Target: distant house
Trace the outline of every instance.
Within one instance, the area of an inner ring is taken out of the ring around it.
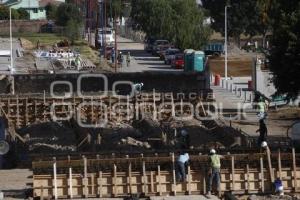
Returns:
[[[62,3],[65,3],[65,0],[40,0],[39,3],[40,7],[45,7],[49,4],[56,5],[57,6]]]
[[[30,18],[30,20],[39,20],[46,19],[46,11],[44,6],[40,6],[40,1],[38,0],[9,0],[5,2],[4,5],[10,7],[14,9],[24,8],[29,14]]]

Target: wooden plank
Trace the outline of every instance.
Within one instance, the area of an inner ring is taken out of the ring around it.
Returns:
[[[293,181],[294,191],[296,192],[298,191],[297,186],[297,170],[296,161],[295,150],[293,147],[292,152],[293,168]]]
[[[117,197],[118,196],[117,185],[117,168],[116,164],[114,164],[113,169],[113,197]]]
[[[58,199],[58,195],[57,180],[57,165],[56,158],[53,158],[53,183],[54,187],[53,190],[54,198],[55,200]]]
[[[150,182],[151,186],[150,188],[151,190],[150,189],[151,193],[154,193],[154,172],[152,171],[150,171]]]
[[[143,170],[142,168],[143,172],[143,191],[146,196],[148,192],[147,189],[148,191],[147,187],[147,183],[146,168],[145,162],[144,160],[142,166]]]
[[[92,185],[91,189],[91,193],[94,197],[95,193],[95,183],[94,174],[89,175],[91,176],[91,187]]]
[[[161,169],[159,164],[158,167],[158,176],[157,174],[158,180],[158,192],[159,196],[162,196],[162,189],[161,174]]]
[[[103,174],[101,170],[99,173],[99,176],[97,180],[98,186],[98,192],[97,193],[99,198],[102,198],[103,196],[103,183],[102,182]]]
[[[250,179],[249,170],[249,166],[248,162],[246,166],[245,181],[245,189],[248,194],[250,190],[250,182],[249,178]]]
[[[88,198],[88,182],[87,167],[87,159],[84,155],[83,157],[84,169],[83,185],[83,194],[85,198]]]
[[[274,182],[274,171],[272,167],[271,156],[270,150],[268,146],[267,145],[266,150],[267,154],[268,166],[270,178],[271,184],[275,183]]]
[[[192,180],[190,179],[192,179],[190,166],[188,166],[188,174],[187,176],[188,180],[188,184],[187,182],[188,186],[188,195],[191,195],[192,193],[191,182]]]
[[[281,178],[279,179],[282,180],[282,171],[281,156],[281,152],[279,148],[278,153],[278,173],[277,177]]]
[[[264,177],[264,168],[263,159],[261,156],[260,161],[260,172],[261,186],[261,192],[265,193],[263,192],[265,192]]]
[[[172,173],[173,177],[172,192],[175,197],[177,192],[176,189],[176,174],[175,161],[175,157],[174,153],[171,154],[172,158]]]
[[[69,187],[69,193],[68,194],[71,199],[73,198],[73,180],[72,169],[70,166],[69,171],[69,181],[68,179]]]
[[[128,194],[132,194],[132,165],[133,164],[129,163],[128,168],[128,183],[129,185],[128,190]]]
[[[235,161],[234,156],[231,156],[231,168],[232,182],[232,188],[231,186],[233,192],[235,189]]]

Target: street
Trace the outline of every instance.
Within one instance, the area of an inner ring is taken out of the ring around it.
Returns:
[[[160,57],[156,57],[145,51],[144,50],[144,44],[135,42],[129,39],[128,39],[120,37],[117,38],[118,50],[120,51],[124,54],[126,55],[129,50],[131,57],[130,67],[126,67],[126,59],[124,59],[123,67],[120,70],[120,72],[151,72],[155,71],[164,72],[181,72],[184,70],[180,69],[172,69],[170,65],[165,65],[163,61],[158,58]]]

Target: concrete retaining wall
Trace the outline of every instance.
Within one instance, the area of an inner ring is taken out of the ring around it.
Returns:
[[[107,86],[106,90],[112,90],[113,84],[119,81],[129,81],[133,83],[144,83],[143,91],[153,91],[153,89],[158,92],[200,92],[209,90],[209,76],[205,73],[175,73],[148,72],[144,73],[122,73],[116,74],[112,73],[100,74],[90,74],[93,75],[99,76],[98,78],[93,77],[89,77],[89,75],[85,75],[86,77],[82,79],[81,87],[83,92],[95,92],[104,91],[104,81],[100,76],[103,76],[107,78]],[[16,93],[37,93],[50,92],[50,87],[53,82],[58,81],[67,81],[72,85],[73,91],[77,91],[77,87],[79,76],[78,74],[58,75],[51,75],[15,75],[15,89]],[[69,86],[60,84],[55,87],[55,91],[62,92],[69,91]],[[131,87],[125,84],[120,85],[115,89],[120,90]]]

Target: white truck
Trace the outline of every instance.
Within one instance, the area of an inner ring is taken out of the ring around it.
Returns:
[[[98,29],[97,34],[98,34],[97,37],[97,41],[99,46],[103,46],[104,41],[106,44],[107,45],[113,45],[114,41],[115,43],[115,38],[114,34],[115,34],[114,30],[110,28],[109,28],[100,29],[102,28]]]

